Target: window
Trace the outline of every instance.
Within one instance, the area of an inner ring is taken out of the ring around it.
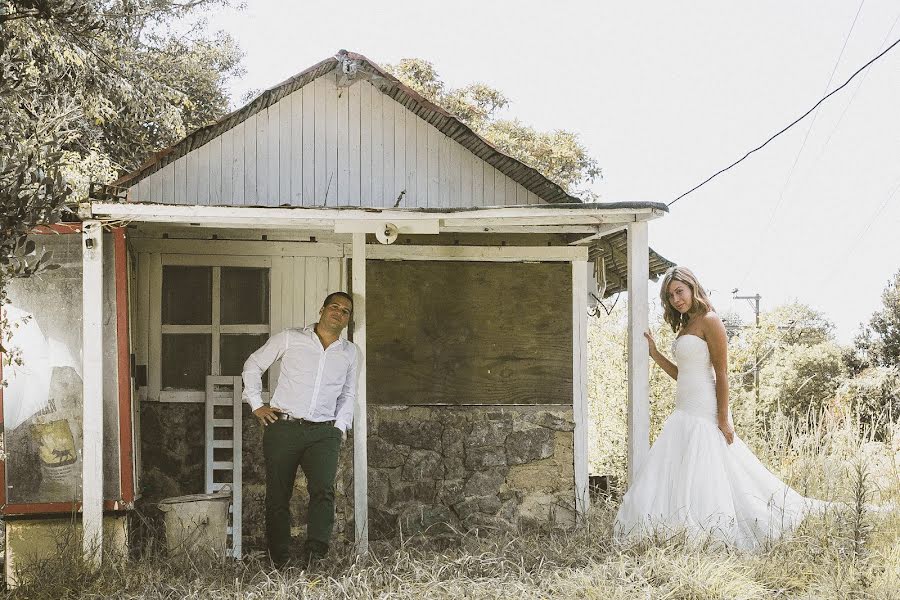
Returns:
[[[202,400],[198,393],[205,393],[206,375],[240,375],[245,358],[266,341],[270,333],[270,271],[269,267],[183,264],[163,264],[161,273],[160,330],[160,400],[177,401]],[[225,256],[221,262],[229,262]]]

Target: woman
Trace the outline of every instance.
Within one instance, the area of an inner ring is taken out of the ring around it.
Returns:
[[[675,410],[668,418],[625,495],[615,521],[615,537],[620,541],[639,539],[657,532],[666,535],[682,531],[694,542],[711,541],[746,550],[756,550],[768,539],[775,539],[794,529],[811,509],[823,507],[825,503],[802,497],[765,468],[735,433],[730,415],[727,370],[727,339],[724,326],[694,274],[686,268],[675,266],[666,271],[660,294],[665,320],[677,335],[673,345],[674,363],[657,350],[653,336],[646,332],[651,357],[668,375],[677,380]]]

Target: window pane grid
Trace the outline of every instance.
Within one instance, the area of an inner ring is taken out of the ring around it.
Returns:
[[[161,331],[162,339],[161,390],[205,390],[205,375],[239,375],[245,358],[265,342],[269,334],[270,268],[209,266],[163,265]]]

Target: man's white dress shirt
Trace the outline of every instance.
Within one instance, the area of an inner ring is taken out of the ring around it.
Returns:
[[[269,405],[275,410],[286,413],[294,417],[317,422],[334,420],[336,427],[345,433],[352,425],[353,411],[357,388],[359,353],[358,346],[341,337],[325,349],[311,325],[301,329],[287,329],[273,336],[247,359],[243,367],[243,398],[255,410],[262,406],[262,375],[276,360],[281,359],[281,371]]]

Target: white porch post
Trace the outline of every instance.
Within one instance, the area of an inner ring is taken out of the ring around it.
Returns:
[[[575,425],[574,440],[575,507],[579,520],[584,517],[589,507],[588,474],[588,434],[589,426],[587,384],[587,260],[573,260],[572,265],[572,296],[573,384],[573,413]]]
[[[85,561],[98,567],[102,559],[103,461],[103,373],[102,315],[103,299],[102,229],[99,221],[89,220],[83,223],[83,367],[82,371],[83,387],[83,400],[82,505],[83,549]]]
[[[366,364],[366,233],[354,233],[352,248],[352,285],[354,304],[354,324],[353,339],[363,353],[359,366],[357,400],[354,410],[354,458],[353,462],[354,484],[354,516],[356,549],[358,555],[366,555],[368,550],[367,443]]]
[[[648,227],[646,220],[628,224],[627,233],[628,336],[628,404],[627,471],[629,486],[633,481],[636,473],[649,450],[649,363],[648,344],[643,334],[648,328],[648,290],[649,262]]]

